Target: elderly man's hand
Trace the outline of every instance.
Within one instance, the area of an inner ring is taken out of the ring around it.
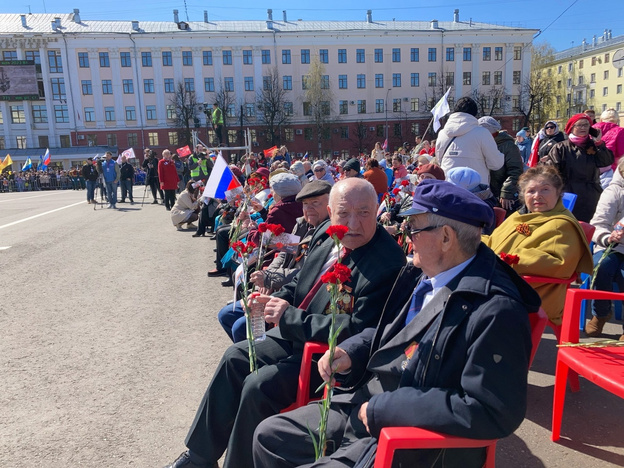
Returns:
[[[360,408],[358,414],[358,418],[362,421],[366,428],[367,432],[371,433],[368,425],[367,416],[366,410],[367,411],[368,402],[365,402]]]
[[[254,271],[250,276],[250,281],[259,287],[263,287],[264,285],[264,277],[265,275],[263,271]]]
[[[334,372],[338,373],[346,371],[350,369],[352,364],[351,358],[349,356],[341,347],[335,347],[333,367]],[[329,351],[326,351],[319,361],[318,364],[318,370],[321,377],[324,381],[328,381],[332,373],[329,364]]]
[[[383,222],[389,222],[391,219],[391,214],[387,212],[384,212],[380,217],[380,221]]]
[[[290,304],[286,301],[282,299],[271,296],[265,295],[261,295],[256,299],[260,302],[265,304],[265,322],[271,323],[278,324],[281,317]]]
[[[622,238],[624,235],[624,230],[614,230],[610,235],[607,241],[607,243],[620,243],[622,242]]]
[[[386,225],[388,226],[383,226],[387,232],[391,235],[393,235],[397,234],[397,227],[394,225]]]

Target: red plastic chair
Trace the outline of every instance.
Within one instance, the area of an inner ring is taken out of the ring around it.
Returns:
[[[500,207],[493,207],[493,209],[495,217],[495,226],[497,227],[501,225],[504,220],[506,216],[506,210]]]
[[[282,413],[295,409],[321,398],[310,398],[310,383],[313,364],[312,358],[314,354],[324,354],[328,349],[327,343],[313,342],[306,342],[304,346],[303,355],[300,368],[296,401],[291,405],[283,410]]]
[[[558,348],[556,366],[553,405],[552,430],[551,440],[557,441],[560,437],[563,409],[565,400],[566,382],[570,371],[583,376],[595,384],[624,399],[624,349],[619,347],[593,348]],[[624,300],[624,293],[616,293],[604,291],[572,289],[567,291],[561,335],[562,343],[579,343],[580,331],[578,326],[583,300]]]

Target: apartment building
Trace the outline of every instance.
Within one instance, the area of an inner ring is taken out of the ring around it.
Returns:
[[[84,21],[77,10],[70,14],[0,14],[0,64],[35,64],[38,95],[18,96],[0,90],[0,148],[83,147],[103,145],[124,149],[132,146],[139,155],[145,147],[175,149],[184,143],[175,124],[177,86],[194,93],[197,108],[190,119],[203,141],[214,141],[206,107],[226,96],[227,131],[231,145],[241,141],[242,128],[250,128],[255,148],[259,150],[275,143],[287,145],[292,153],[316,152],[320,148],[324,156],[347,155],[370,149],[387,136],[392,149],[424,132],[431,117],[429,110],[450,86],[451,103],[463,96],[473,96],[511,130],[517,130],[520,120],[516,110],[522,84],[530,72],[530,44],[536,31],[461,20],[456,9],[452,21],[375,21],[370,9],[364,21],[305,21],[288,19],[286,10],[278,20],[268,9],[266,21],[209,21],[207,11],[202,22],[181,22],[175,10],[171,22],[111,21]],[[284,95],[282,105],[286,118],[274,131],[277,140],[272,142],[258,100],[275,72]],[[319,86],[326,91],[327,101],[322,102],[323,127],[321,132],[312,118],[307,91],[310,67],[319,62],[323,71]]]

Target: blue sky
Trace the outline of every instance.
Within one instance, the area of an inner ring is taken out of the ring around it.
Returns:
[[[282,10],[287,10],[288,20],[364,20],[368,9],[373,9],[373,20],[430,20],[451,21],[455,7],[460,10],[460,21],[470,20],[543,30],[536,42],[548,41],[557,51],[581,44],[584,37],[590,42],[593,35],[600,37],[605,29],[612,29],[613,38],[624,34],[624,0],[602,0],[595,4],[586,0],[423,0],[393,0],[386,2],[363,2],[354,0],[285,1],[260,2],[248,0],[234,0],[208,3],[192,0],[182,1],[141,0],[132,2],[125,0],[14,0],[8,5],[8,0],[0,9],[1,13],[28,13],[29,9],[34,13],[69,13],[78,7],[84,20],[138,20],[171,21],[173,8],[180,10],[180,20],[186,19],[186,10],[191,21],[203,21],[203,10],[208,10],[210,20],[265,20],[267,7],[273,9],[274,18],[282,18]],[[435,2],[436,7],[429,6]]]

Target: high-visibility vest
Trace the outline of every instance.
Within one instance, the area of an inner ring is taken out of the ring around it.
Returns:
[[[221,109],[217,107],[217,108],[213,110],[212,115],[212,121],[214,125],[223,125],[223,117]]]
[[[201,168],[201,173],[206,174],[207,174],[207,163],[206,159],[199,159],[194,156],[190,156],[193,161],[198,163],[197,167],[191,170],[191,177],[197,181],[200,176],[200,170]]]

